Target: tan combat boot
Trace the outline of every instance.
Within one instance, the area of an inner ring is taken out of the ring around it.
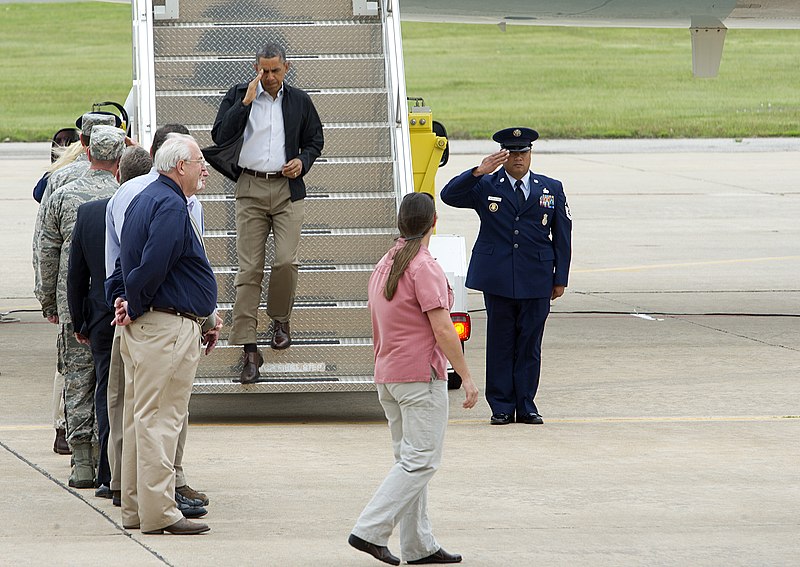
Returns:
[[[74,488],[93,488],[95,481],[95,474],[92,456],[92,447],[91,443],[85,443],[83,444],[78,444],[72,447],[73,455],[73,465],[68,484]]]

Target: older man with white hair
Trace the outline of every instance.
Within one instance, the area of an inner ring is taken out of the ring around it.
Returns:
[[[207,259],[199,229],[187,211],[187,199],[203,188],[208,172],[200,148],[190,135],[171,135],[154,156],[154,163],[160,177],[133,199],[125,214],[118,267],[107,283],[107,296],[116,306],[115,323],[124,327],[120,347],[125,369],[125,386],[121,500],[123,526],[127,529],[141,528],[143,533],[191,535],[209,531],[208,525],[185,519],[176,505],[174,461],[179,435],[187,413],[190,394],[203,343],[207,354],[215,347],[221,323],[215,312],[217,292],[216,280]]]

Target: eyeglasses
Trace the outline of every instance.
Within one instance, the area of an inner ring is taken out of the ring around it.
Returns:
[[[205,160],[201,158],[199,159],[195,159],[181,160],[188,163],[200,163],[203,168],[207,169],[210,164]]]

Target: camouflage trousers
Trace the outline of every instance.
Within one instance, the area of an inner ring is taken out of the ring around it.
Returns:
[[[60,326],[58,361],[58,370],[64,377],[64,391],[67,438],[68,443],[72,448],[76,445],[97,442],[94,399],[96,382],[93,359],[89,347],[78,342],[74,335],[72,324],[65,324]]]

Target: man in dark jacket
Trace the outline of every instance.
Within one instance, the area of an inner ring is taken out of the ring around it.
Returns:
[[[220,106],[212,131],[214,146],[204,150],[205,157],[218,171],[235,181],[238,271],[236,279],[236,297],[229,343],[244,345],[243,369],[240,378],[242,383],[257,382],[263,358],[257,347],[257,314],[265,265],[265,245],[269,232],[273,232],[275,254],[270,273],[267,301],[267,313],[272,320],[272,349],[286,349],[291,343],[289,324],[297,281],[299,240],[304,217],[305,186],[303,178],[322,151],[324,142],[321,122],[310,97],[303,91],[285,84],[284,77],[289,68],[284,49],[276,44],[268,44],[256,54],[255,77],[250,82],[236,85],[227,92]]]
[[[479,165],[452,179],[441,192],[442,201],[450,206],[475,209],[481,220],[480,230],[472,252],[465,286],[483,292],[487,315],[486,364],[486,397],[492,411],[491,424],[498,425],[513,423],[542,424],[543,420],[534,400],[539,385],[542,339],[551,301],[563,295],[567,285],[571,258],[571,236],[572,220],[561,181],[530,171],[532,142],[539,137],[535,130],[520,127],[504,129],[494,134],[493,139],[501,145],[501,150],[485,157]]]

